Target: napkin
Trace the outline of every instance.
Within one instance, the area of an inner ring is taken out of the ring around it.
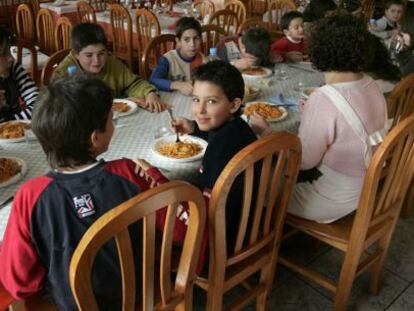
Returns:
[[[265,100],[267,101],[274,104],[278,106],[282,106],[287,107],[295,111],[299,111],[299,109],[298,100],[294,98],[289,97],[287,98],[285,97],[281,94],[274,96],[270,96]]]

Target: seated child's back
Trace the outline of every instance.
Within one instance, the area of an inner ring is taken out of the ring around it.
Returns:
[[[24,298],[44,288],[49,292],[60,310],[78,310],[70,289],[68,272],[72,255],[84,233],[103,214],[149,187],[148,182],[137,174],[136,165],[130,160],[125,159],[106,162],[102,160],[98,161],[96,157],[107,150],[114,130],[112,119],[112,91],[103,81],[81,77],[73,77],[65,80],[60,79],[46,87],[39,96],[37,106],[34,112],[32,126],[53,170],[47,174],[33,179],[23,184],[16,194],[0,253],[0,281],[15,298]],[[97,300],[102,310],[119,310],[122,298],[119,267],[115,244],[111,241],[99,252],[94,265],[92,280]],[[130,227],[136,265],[141,262],[139,245],[141,233],[138,223]],[[153,170],[155,179],[160,176],[158,171]]]

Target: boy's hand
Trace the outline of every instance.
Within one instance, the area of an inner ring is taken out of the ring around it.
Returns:
[[[254,56],[249,54],[249,55],[246,56],[240,59],[234,61],[233,64],[236,68],[240,70],[244,70],[256,65],[257,61],[257,57]]]
[[[178,81],[174,81],[173,83],[172,81],[170,88],[173,90],[177,90],[183,94],[188,96],[192,94],[193,90],[193,87],[191,83],[190,82]]]
[[[151,92],[146,95],[145,100],[146,108],[153,112],[157,112],[158,113],[163,111],[166,109],[164,105],[162,104],[161,104],[159,96],[154,92]]]
[[[254,113],[254,114],[250,116],[249,123],[250,126],[255,134],[261,136],[270,132],[271,132],[271,128],[269,124],[264,117],[256,113]]]
[[[152,165],[145,160],[143,159],[134,159],[133,161],[140,167],[145,171],[146,171],[154,166],[152,166]]]
[[[301,52],[295,51],[290,51],[285,54],[287,60],[293,62],[299,62],[304,60],[304,56]]]
[[[283,62],[283,58],[279,53],[275,52],[271,52],[269,55],[269,58],[270,62],[274,64],[277,63]]]
[[[133,97],[129,97],[128,100],[130,100],[134,102],[140,107],[148,110],[152,112],[155,112],[155,110],[150,107],[147,103],[147,99],[142,99]],[[172,107],[168,104],[166,103],[159,103],[160,107],[161,105],[161,110],[156,112],[161,112],[170,108]],[[149,94],[153,94],[155,93],[151,93]],[[156,95],[155,95],[155,96],[159,97]],[[158,99],[159,101],[159,98]]]
[[[185,134],[190,134],[194,132],[194,125],[193,121],[189,120],[185,118],[180,117],[176,117],[171,123],[172,130],[176,133]]]

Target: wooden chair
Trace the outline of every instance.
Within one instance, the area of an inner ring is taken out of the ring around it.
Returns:
[[[248,16],[251,17],[258,17],[262,19],[263,16],[266,11],[267,7],[268,0],[249,0],[247,10],[248,8]]]
[[[365,23],[368,23],[369,21],[372,17],[374,13],[375,9],[375,0],[363,0],[361,4],[362,10],[361,14],[363,19],[364,19]]]
[[[57,21],[54,34],[56,50],[60,51],[58,50],[68,49],[71,47],[70,44],[72,25],[70,21],[67,17],[61,16]]]
[[[199,17],[202,21],[207,15],[209,19],[215,12],[215,6],[213,2],[209,0],[197,0],[191,3],[191,13],[196,12],[197,12],[201,15]]]
[[[256,17],[252,17],[245,20],[239,27],[237,32],[240,34],[242,34],[249,29],[252,28],[256,27],[267,28],[267,26],[260,18]]]
[[[151,75],[152,69],[156,67],[161,56],[170,50],[175,49],[176,45],[175,35],[169,34],[162,34],[154,38],[150,41],[144,51],[142,58],[142,66],[143,64],[142,74],[143,78],[148,79]]]
[[[245,284],[249,291],[242,297],[239,297],[225,309],[239,310],[247,303],[256,297],[256,310],[266,310],[267,298],[271,290],[273,278],[276,266],[284,221],[290,196],[295,183],[299,167],[301,154],[301,145],[297,136],[286,132],[271,134],[249,145],[236,154],[221,173],[212,190],[208,214],[209,240],[210,248],[208,280],[201,277],[197,277],[196,284],[207,291],[207,310],[222,310],[223,294],[237,285]],[[236,235],[235,245],[231,252],[227,252],[226,225],[226,203],[229,192],[237,176],[244,177],[244,190],[240,221]],[[247,281],[248,278],[259,271],[259,281],[254,284]],[[254,188],[256,188],[256,200],[253,199]]]
[[[71,49],[63,49],[65,50],[60,50],[51,55],[50,57],[44,66],[42,70],[41,77],[41,86],[45,86],[49,84],[50,80],[55,69],[64,58],[70,53]]]
[[[242,1],[238,0],[230,0],[224,4],[224,9],[228,9],[236,13],[238,20],[240,24],[244,22],[246,20],[247,12],[246,6]]]
[[[20,4],[17,9],[16,14],[16,32],[17,38],[28,42],[34,44],[36,40],[34,16],[30,5],[26,4]]]
[[[91,5],[84,1],[79,1],[77,4],[77,8],[78,18],[81,23],[96,23],[96,16],[94,8]]]
[[[92,265],[97,253],[105,243],[115,238],[121,269],[123,297],[122,305],[124,310],[135,310],[136,299],[135,294],[135,272],[133,254],[128,226],[140,220],[143,220],[143,267],[136,267],[143,270],[142,310],[191,310],[192,300],[193,283],[205,221],[205,206],[204,199],[201,193],[196,187],[181,181],[174,181],[141,193],[103,215],[89,228],[80,241],[72,257],[69,274],[71,288],[79,309],[91,311],[98,310],[97,304],[92,288],[91,279]],[[171,285],[172,234],[178,206],[180,202],[189,202],[190,216],[175,281]],[[156,262],[155,261],[155,213],[166,205],[169,205],[162,239],[159,276],[159,280],[154,280]],[[161,298],[159,302],[154,298],[154,285],[160,287]]]
[[[334,310],[346,310],[346,306],[354,279],[369,268],[371,269],[370,292],[374,294],[379,292],[383,266],[397,221],[404,196],[414,171],[414,116],[410,116],[401,122],[388,134],[383,142],[376,151],[367,170],[357,210],[355,214],[350,215],[330,224],[321,224],[290,215],[286,216],[286,223],[294,228],[311,236],[345,253],[340,275],[337,283],[321,275],[310,269],[280,256],[279,263],[300,274],[331,291],[335,294]]]
[[[202,51],[205,56],[209,55],[209,48],[214,47],[226,36],[226,32],[222,28],[217,25],[211,24],[207,25],[203,25],[202,28]]]
[[[148,44],[151,39],[160,35],[161,33],[161,28],[157,16],[153,13],[147,9],[138,9],[136,12],[136,29],[138,37],[138,50],[139,70],[142,76],[143,72],[143,65],[141,61],[145,48]]]
[[[293,1],[289,0],[271,0],[268,2],[267,11],[269,15],[268,16],[268,30],[272,32],[273,31],[277,31],[282,32],[282,31],[280,24],[281,18],[285,13],[290,11],[294,11],[297,9],[295,4]]]
[[[55,50],[55,44],[54,35],[55,25],[53,17],[51,12],[47,9],[40,9],[37,15],[36,22],[36,28],[39,50],[47,55],[51,55]]]
[[[209,24],[214,24],[219,26],[225,30],[227,36],[228,35],[235,35],[240,24],[236,13],[228,9],[222,9],[224,10],[219,10],[214,13],[211,17],[209,21]]]
[[[392,127],[394,127],[400,122],[406,118],[414,113],[414,72],[401,80],[394,88],[387,98],[387,101],[389,113],[389,117],[393,117]],[[414,204],[414,181],[411,183],[407,193],[407,195],[403,205],[402,212],[402,217],[408,217],[412,208]]]
[[[132,71],[136,71],[134,67],[133,52],[132,29],[132,20],[128,10],[123,6],[119,4],[110,4],[110,17],[113,45],[113,54],[117,57],[125,61],[129,67]]]
[[[38,52],[34,44],[29,42],[28,41],[17,38],[15,43],[17,48],[17,58],[16,56],[17,61],[21,64],[23,63],[23,49],[28,49],[26,50],[30,51],[31,56],[30,61],[30,67],[28,70],[28,72],[32,79],[38,84],[39,81],[38,76]]]
[[[12,28],[13,24],[13,13],[11,5],[8,0],[0,0],[0,25],[5,25],[9,28]]]

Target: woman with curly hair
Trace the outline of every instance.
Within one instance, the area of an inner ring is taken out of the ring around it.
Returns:
[[[332,222],[352,212],[357,208],[364,177],[372,155],[374,145],[381,141],[386,131],[387,115],[386,104],[383,94],[374,80],[363,73],[370,60],[372,50],[367,43],[369,34],[363,22],[351,15],[336,15],[321,20],[314,27],[309,44],[309,54],[314,66],[324,73],[326,85],[316,90],[303,105],[299,135],[302,145],[301,177],[295,187],[289,207],[289,212],[300,217],[324,223]],[[253,129],[261,128],[257,118],[253,118]]]

